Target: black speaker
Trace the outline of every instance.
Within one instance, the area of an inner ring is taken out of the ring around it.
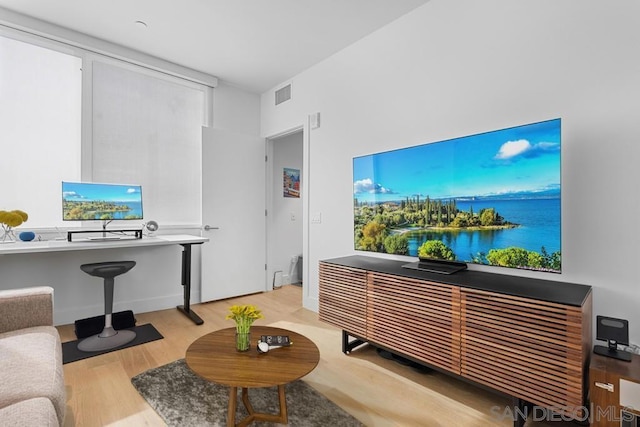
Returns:
[[[78,339],[81,339],[101,333],[105,325],[105,315],[88,318],[75,321],[75,333]],[[130,310],[112,314],[112,325],[114,329],[118,330],[130,328],[136,326],[136,320],[132,311]]]
[[[608,347],[594,345],[594,352],[601,355],[614,358],[625,361],[631,361],[631,354],[617,349],[618,344],[625,345],[629,345],[629,339],[628,320],[620,319],[602,316],[596,316],[596,340],[608,341]]]

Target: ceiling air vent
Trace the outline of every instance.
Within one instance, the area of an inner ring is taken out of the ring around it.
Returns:
[[[278,105],[290,99],[291,99],[291,84],[289,84],[275,91],[275,105]]]

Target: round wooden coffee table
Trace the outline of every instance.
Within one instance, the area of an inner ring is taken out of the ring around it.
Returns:
[[[228,328],[212,332],[199,338],[190,345],[186,352],[186,363],[193,372],[206,380],[230,387],[227,420],[227,426],[245,426],[256,420],[287,424],[288,420],[285,393],[285,385],[306,375],[316,367],[319,361],[319,351],[316,345],[306,337],[295,332],[279,328],[260,326],[251,326],[251,348],[245,352],[238,352],[235,348],[235,328]],[[255,412],[250,403],[248,393],[249,388],[267,387],[278,386],[280,414],[268,414]],[[266,353],[259,353],[256,347],[261,335],[288,335],[293,344],[288,347],[273,349]],[[235,425],[235,418],[237,403],[237,390],[240,386],[242,390],[242,400],[249,414],[245,419]]]

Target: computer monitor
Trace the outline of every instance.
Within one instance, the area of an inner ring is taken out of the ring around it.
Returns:
[[[103,221],[103,226],[114,220],[143,220],[142,185],[95,183],[91,182],[62,182],[62,207],[64,221],[85,221],[96,220]]]

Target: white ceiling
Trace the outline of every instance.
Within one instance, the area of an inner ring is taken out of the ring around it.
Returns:
[[[146,0],[0,0],[0,7],[121,45],[212,75],[256,93],[261,93],[274,87],[430,0]],[[147,28],[136,25],[134,21],[145,21]]]

